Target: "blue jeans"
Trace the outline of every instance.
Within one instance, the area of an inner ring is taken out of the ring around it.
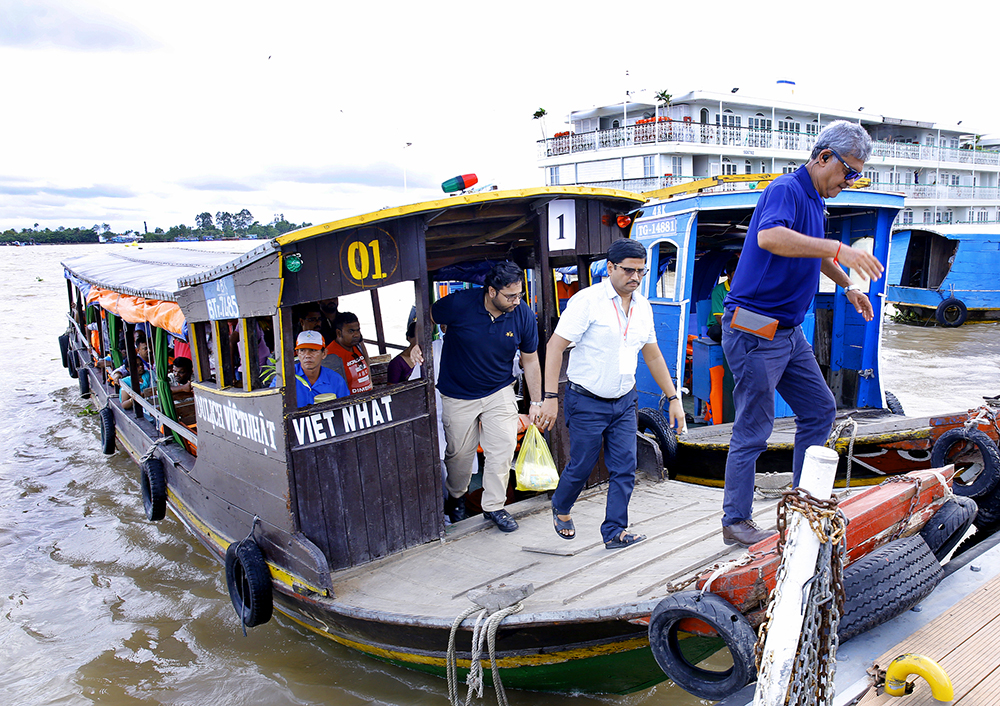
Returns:
[[[637,393],[635,389],[612,402],[590,398],[567,387],[564,399],[564,415],[570,438],[570,459],[560,476],[558,486],[552,497],[552,506],[559,514],[568,515],[597,463],[603,444],[605,464],[609,473],[609,482],[605,520],[600,528],[605,543],[619,536],[628,525],[628,505],[635,482],[637,418]]]
[[[722,321],[724,353],[733,373],[735,417],[726,465],[723,527],[751,519],[756,459],[765,449],[774,424],[774,393],[776,389],[795,413],[796,425],[793,458],[793,488],[799,484],[806,448],[826,443],[836,414],[835,400],[818,366],[811,346],[798,326],[791,329],[779,329],[772,341],[730,328],[732,313],[727,310]]]

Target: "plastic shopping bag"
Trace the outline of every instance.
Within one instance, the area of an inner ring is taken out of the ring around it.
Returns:
[[[523,491],[542,491],[556,489],[559,480],[556,467],[548,447],[540,431],[532,423],[524,435],[515,468],[516,472],[516,489]]]

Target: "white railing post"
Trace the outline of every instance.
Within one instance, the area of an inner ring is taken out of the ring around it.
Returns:
[[[754,706],[772,706],[785,702],[802,628],[805,602],[809,600],[812,589],[804,590],[808,581],[813,578],[820,547],[820,541],[802,514],[794,511],[788,521],[783,556],[784,578],[774,589],[774,601],[761,661],[762,672],[767,677],[757,683]],[[830,499],[839,457],[836,451],[825,447],[813,446],[806,451],[801,478],[800,487],[819,500]]]

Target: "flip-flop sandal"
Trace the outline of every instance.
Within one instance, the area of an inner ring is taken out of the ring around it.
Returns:
[[[573,520],[561,520],[558,516],[557,510],[553,507],[552,512],[554,525],[557,535],[563,539],[570,540],[575,539],[575,526]],[[565,534],[562,532],[567,530],[572,532],[572,534]]]
[[[627,547],[645,539],[646,535],[639,535],[626,532],[624,535],[620,535],[605,544],[606,549],[612,550]]]

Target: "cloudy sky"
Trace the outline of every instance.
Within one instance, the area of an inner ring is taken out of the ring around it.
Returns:
[[[542,127],[530,117],[540,106],[548,111],[547,132],[558,131],[568,111],[617,100],[628,90],[667,90],[676,95],[697,89],[763,94],[781,77],[797,81],[797,98],[814,105],[865,106],[866,111],[989,132],[1000,132],[994,76],[995,23],[959,1],[925,12],[910,3],[870,6],[792,3],[779,6],[729,2],[562,2],[511,0],[506,2],[274,1],[0,0],[0,85],[4,99],[0,118],[4,147],[0,168],[0,228],[111,225],[115,231],[193,224],[197,213],[249,209],[257,220],[268,223],[279,212],[294,222],[323,222],[388,206],[440,197],[440,182],[466,172],[507,189],[543,183],[535,154]]]

